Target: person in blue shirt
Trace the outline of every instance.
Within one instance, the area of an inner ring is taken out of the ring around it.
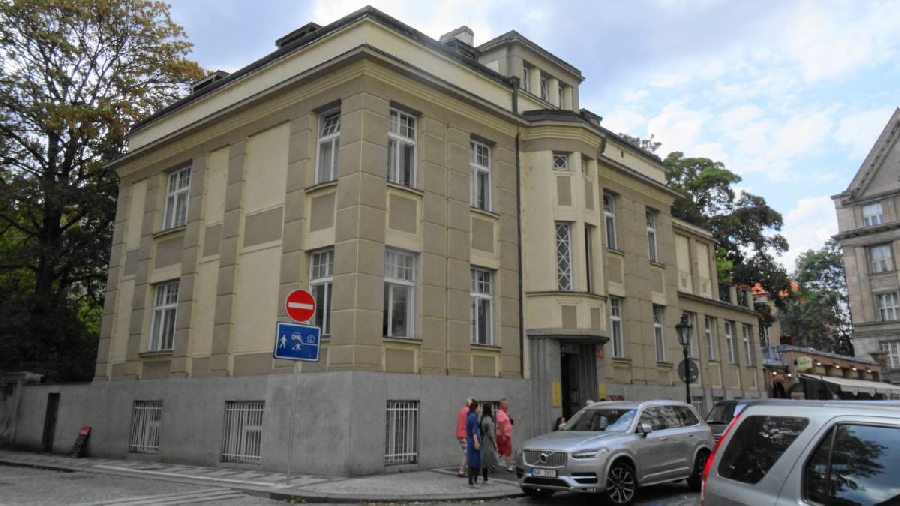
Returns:
[[[480,450],[481,444],[481,435],[479,425],[479,418],[478,414],[480,407],[476,399],[472,398],[469,407],[469,412],[467,416],[466,423],[467,453],[468,477],[468,483],[470,487],[478,488],[477,480],[482,464],[481,454]]]

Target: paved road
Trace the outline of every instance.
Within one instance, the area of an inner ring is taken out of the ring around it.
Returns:
[[[22,467],[0,466],[0,506],[90,505],[95,506],[132,506],[205,504],[228,506],[275,506],[282,502],[251,496],[222,487],[214,487],[148,479],[81,472],[63,472]]]
[[[645,506],[699,506],[699,494],[691,491],[683,481],[678,483],[664,484],[650,487],[640,490],[638,500],[635,504]],[[531,499],[523,497],[500,501],[489,501],[478,505],[481,506],[597,506],[599,503],[595,495],[564,493],[554,495],[551,499],[543,500]]]

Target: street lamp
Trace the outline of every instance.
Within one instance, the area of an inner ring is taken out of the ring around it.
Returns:
[[[684,365],[684,379],[686,387],[686,403],[691,404],[690,384],[691,376],[691,365],[688,359],[688,350],[690,345],[692,325],[689,323],[689,319],[687,313],[682,313],[681,320],[676,326],[678,340],[683,349]]]

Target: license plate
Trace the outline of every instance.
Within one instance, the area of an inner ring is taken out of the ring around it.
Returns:
[[[532,468],[531,472],[532,476],[539,477],[545,477],[556,478],[556,470],[552,469],[542,469]]]

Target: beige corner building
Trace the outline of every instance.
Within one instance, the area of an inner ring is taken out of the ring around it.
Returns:
[[[764,396],[756,317],[748,292],[717,284],[712,235],[670,217],[675,193],[666,186],[661,160],[630,146],[601,126],[601,118],[579,107],[580,70],[512,31],[475,48],[473,31],[463,27],[436,41],[370,7],[328,25],[309,24],[277,40],[275,52],[230,75],[221,71],[196,84],[193,94],[137,125],[129,137],[129,153],[113,163],[121,183],[96,377],[89,387],[29,387],[16,435],[23,446],[41,444],[41,422],[55,401],[73,426],[93,425],[91,454],[283,470],[292,444],[295,472],[354,475],[459,463],[455,415],[469,395],[488,402],[510,398],[515,445],[548,430],[556,416],[573,413],[588,400],[686,398],[677,370],[682,354],[674,326],[687,311],[694,329],[691,354],[701,369],[691,399],[703,411],[717,399]],[[310,289],[319,304],[312,322],[324,330],[320,361],[297,364],[273,358],[276,322],[288,321],[283,300],[292,289]],[[62,450],[75,431],[65,426],[49,446]]]
[[[896,109],[846,191],[832,197],[836,207],[839,233],[835,237],[843,250],[853,326],[852,340],[856,356],[874,358],[885,367],[884,378],[893,384],[900,384],[900,289],[896,258],[900,248],[900,181],[898,167],[900,163],[900,109]]]

